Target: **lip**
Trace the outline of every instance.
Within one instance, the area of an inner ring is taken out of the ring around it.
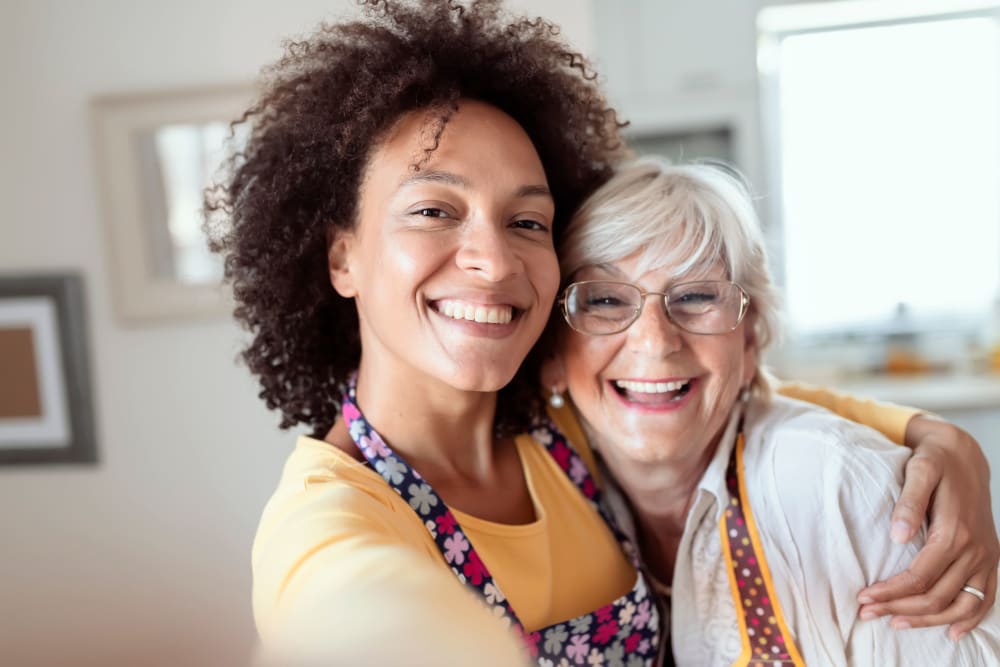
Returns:
[[[668,378],[616,378],[606,381],[606,390],[628,410],[643,413],[660,414],[674,412],[684,408],[700,388],[700,380],[695,377],[685,377],[673,376]],[[643,403],[637,403],[629,400],[618,392],[614,383],[619,380],[642,382],[671,382],[684,381],[690,384],[686,394],[678,400],[656,405]]]

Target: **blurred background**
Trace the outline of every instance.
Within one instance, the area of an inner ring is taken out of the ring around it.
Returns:
[[[251,618],[249,553],[256,522],[294,440],[256,398],[256,383],[236,360],[244,334],[231,322],[215,259],[205,254],[197,210],[200,188],[223,154],[224,125],[250,99],[258,70],[280,56],[282,38],[306,34],[318,22],[356,14],[349,0],[175,0],[169,3],[146,0],[0,0],[0,311],[0,379],[0,663],[7,665],[246,665],[255,637]],[[721,158],[741,168],[754,188],[786,302],[788,336],[768,361],[784,377],[813,381],[942,413],[970,430],[1000,467],[1000,10],[995,2],[769,2],[738,0],[516,0],[509,7],[553,19],[570,42],[592,57],[638,151],[684,159]],[[78,276],[82,292],[27,289],[25,279],[50,274]],[[22,331],[36,332],[36,366],[24,365],[24,352]],[[40,398],[29,406],[17,400],[33,382]],[[994,486],[994,514],[1000,517],[1000,488]]]

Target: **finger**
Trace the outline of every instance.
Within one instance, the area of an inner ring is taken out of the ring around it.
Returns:
[[[893,616],[890,621],[890,627],[899,630],[912,628],[927,627],[974,621],[975,624],[989,611],[988,607],[974,595],[961,591],[941,612],[918,615],[901,614]],[[987,580],[983,578],[981,587],[970,581],[969,585],[983,590]]]
[[[906,569],[884,581],[876,583],[862,590],[857,597],[860,604],[882,603],[923,594],[928,591],[954,561],[946,540],[939,539],[932,542],[929,540],[917,554]]]
[[[882,602],[863,606],[859,613],[863,619],[878,616],[890,615],[910,617],[930,617],[945,613],[952,608],[961,589],[970,579],[968,558],[962,558],[954,563],[930,588],[919,594],[896,598]],[[964,616],[957,615],[949,618],[947,624],[962,620]],[[986,577],[981,575],[978,579],[985,583]],[[968,611],[965,604],[960,611]],[[921,621],[920,625],[929,625]],[[916,626],[915,622],[910,624]]]
[[[941,472],[924,457],[912,456],[906,464],[903,487],[893,510],[890,536],[895,543],[902,544],[911,540],[925,520],[930,500],[935,488],[941,480]]]
[[[951,638],[955,640],[959,640],[968,632],[978,626],[991,610],[996,597],[997,589],[998,575],[997,571],[994,567],[988,574],[985,588],[980,588],[986,593],[986,600],[978,603],[975,613],[967,619],[955,622],[949,627],[948,633]]]

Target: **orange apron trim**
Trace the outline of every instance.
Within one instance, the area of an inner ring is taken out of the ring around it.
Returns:
[[[742,650],[733,667],[793,665],[797,667],[805,666],[774,593],[773,579],[765,558],[757,527],[750,509],[745,481],[743,456],[744,438],[740,433],[727,469],[726,480],[729,491],[729,500],[719,524],[719,529],[741,636]]]

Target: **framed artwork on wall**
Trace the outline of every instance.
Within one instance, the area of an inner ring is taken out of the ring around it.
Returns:
[[[202,228],[202,197],[204,188],[211,183],[226,158],[241,149],[246,135],[233,136],[229,125],[253,102],[254,90],[249,84],[198,89],[101,96],[91,103],[96,131],[96,149],[106,225],[110,239],[116,315],[126,323],[227,316],[232,311],[231,301],[222,284],[222,259],[209,252]]]
[[[93,404],[89,370],[83,291],[80,276],[73,274],[44,274],[46,275],[0,276],[0,464],[71,463],[93,463],[97,461]]]

